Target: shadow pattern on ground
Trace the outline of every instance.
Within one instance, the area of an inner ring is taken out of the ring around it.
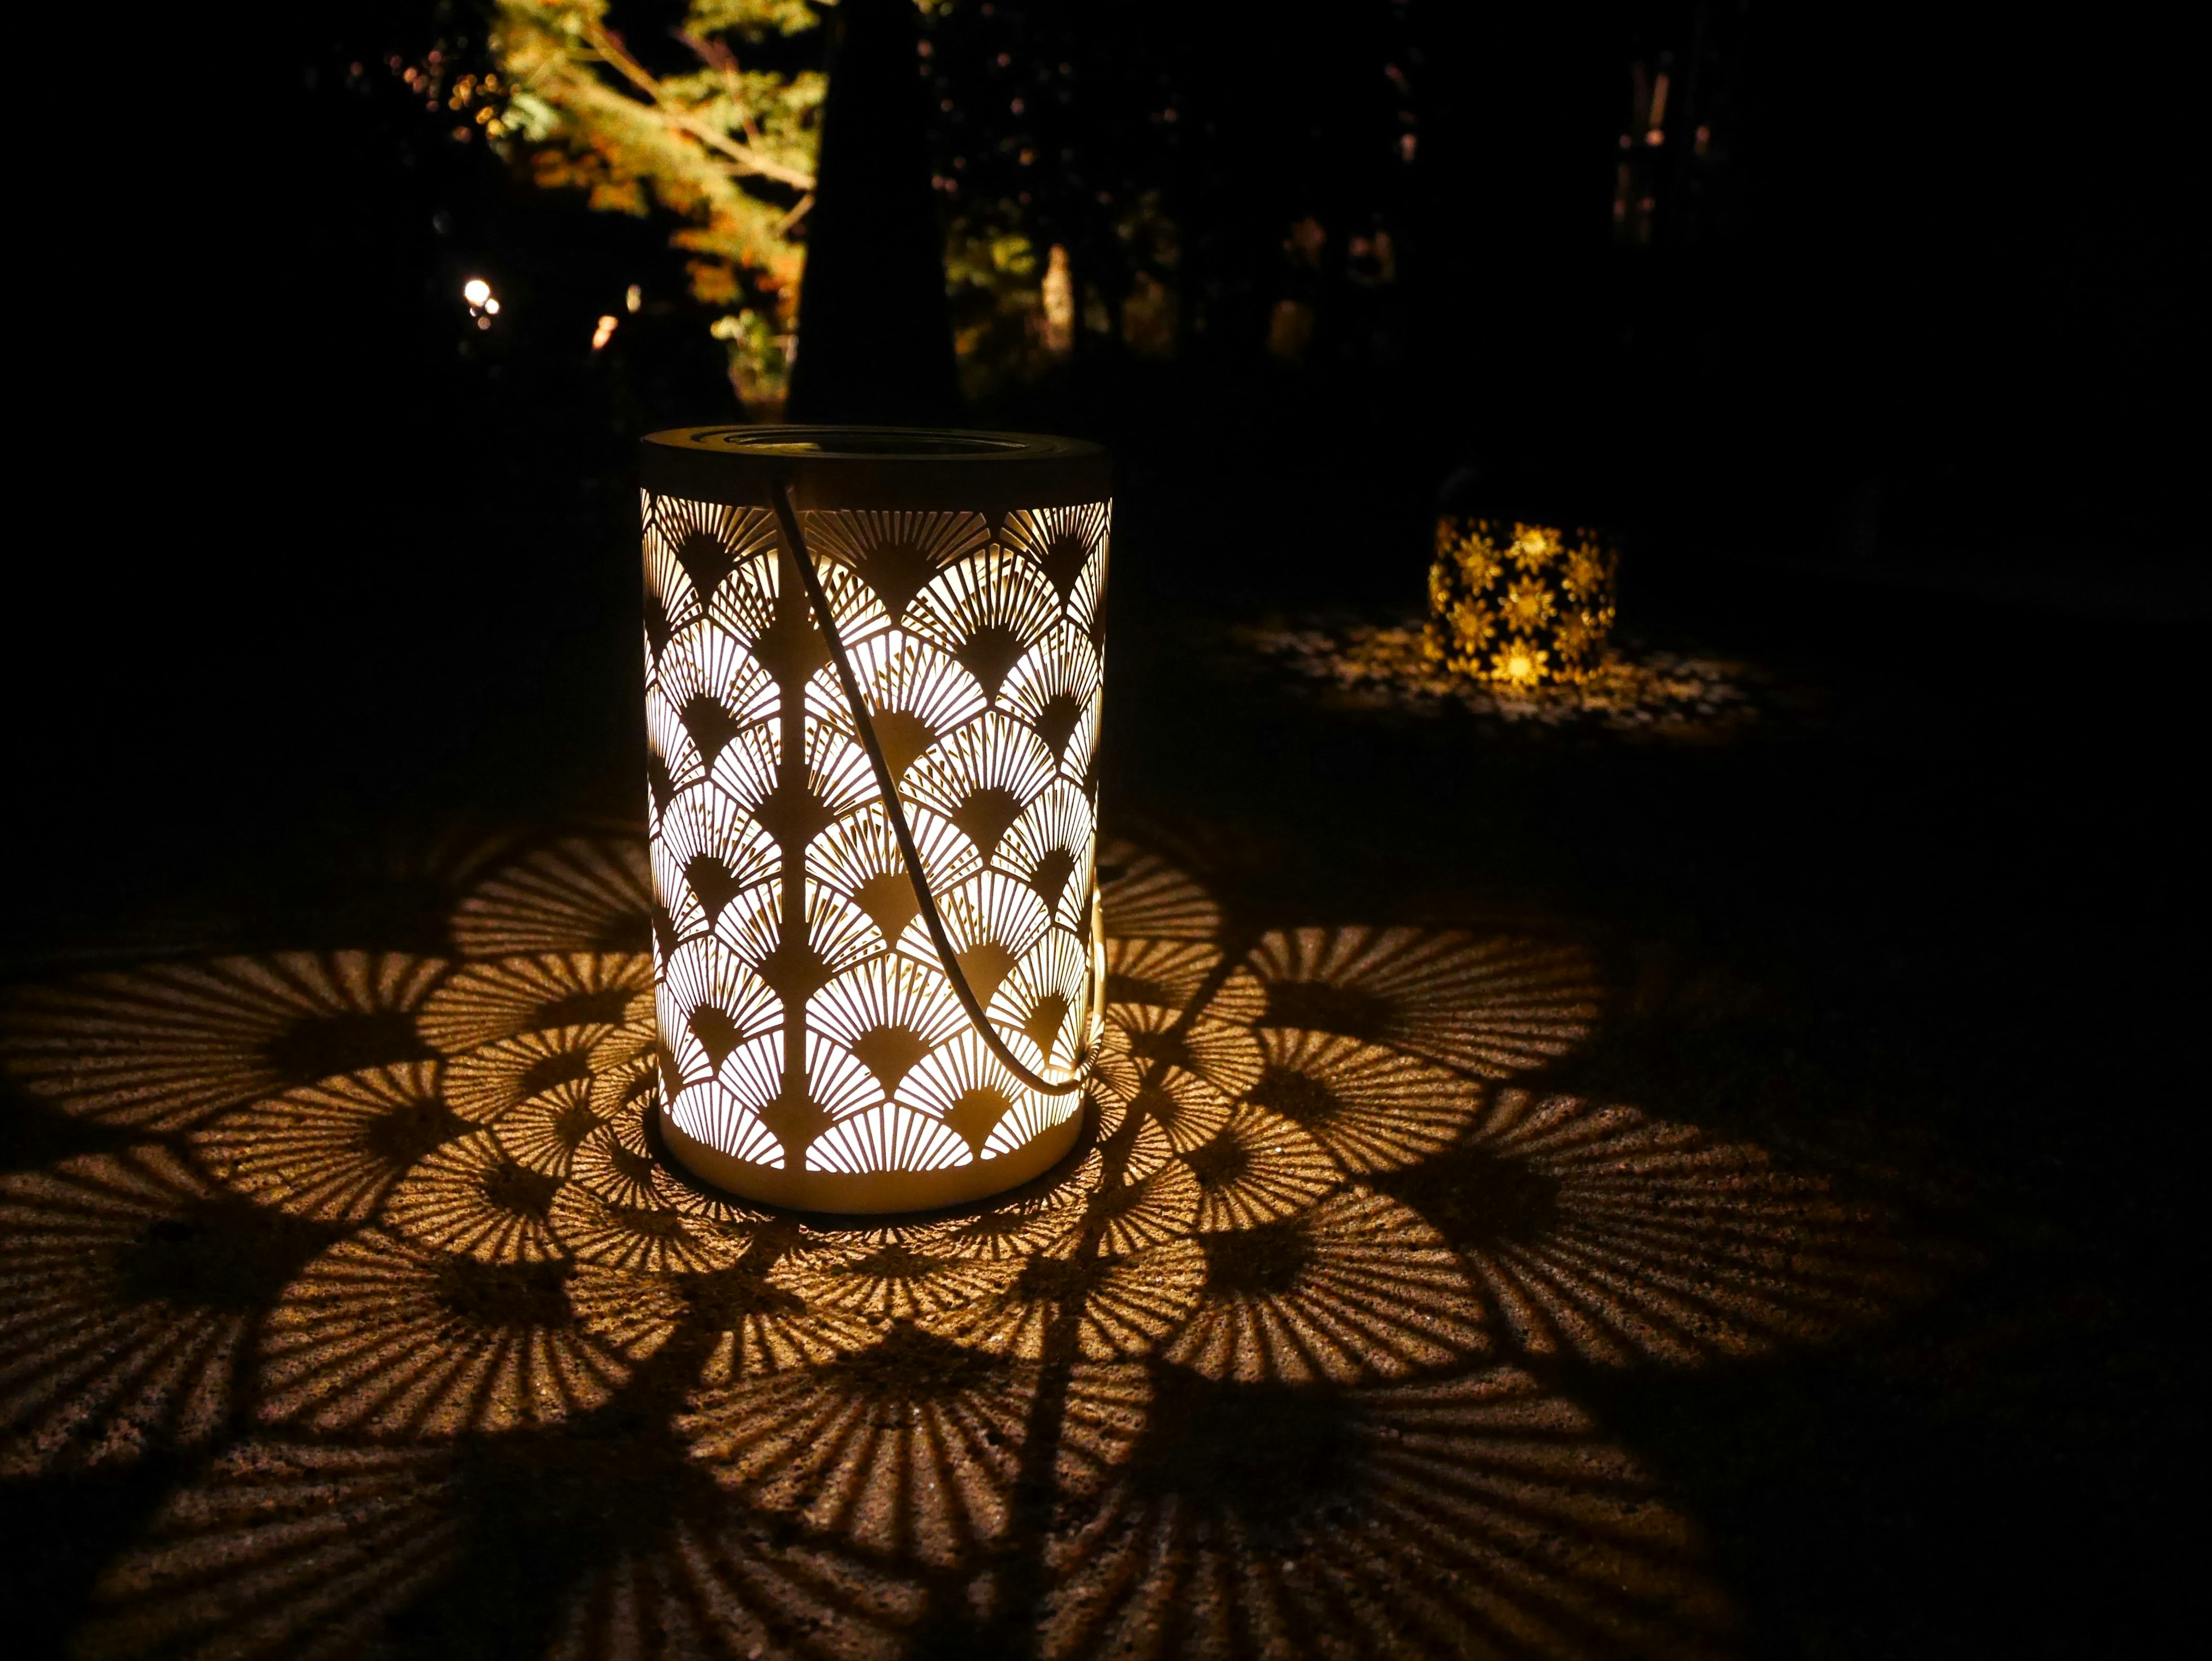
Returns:
[[[1689,1520],[1556,1382],[1583,1366],[1691,1368],[1828,1339],[1926,1294],[1931,1273],[1893,1218],[1735,1143],[1618,1104],[1547,1092],[1535,1075],[1586,1037],[1601,1003],[1590,966],[1572,947],[1412,928],[1254,928],[1176,866],[1126,846],[1106,855],[1109,1019],[1085,1141],[1059,1171],[986,1206],[859,1226],[754,1208],[690,1184],[659,1148],[641,847],[574,837],[528,853],[459,900],[442,958],[331,951],[154,965],[27,990],[6,1013],[5,1061],[30,1106],[78,1122],[93,1149],[0,1177],[0,1478],[24,1500],[159,1455],[185,1473],[100,1570],[72,1644],[82,1656],[545,1655],[553,1657],[1705,1656],[1734,1649],[1737,1621]]]

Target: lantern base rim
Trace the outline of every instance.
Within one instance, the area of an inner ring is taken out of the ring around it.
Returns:
[[[1085,1116],[1080,1110],[1014,1150],[988,1159],[939,1170],[852,1172],[781,1169],[738,1159],[688,1134],[664,1110],[658,1115],[661,1140],[672,1159],[697,1180],[741,1198],[787,1209],[843,1215],[869,1215],[933,1210],[987,1198],[1019,1185],[1046,1171],[1066,1155],[1079,1136]]]

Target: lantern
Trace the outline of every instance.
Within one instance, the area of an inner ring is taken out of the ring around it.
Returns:
[[[1094,445],[1030,435],[884,429],[735,427],[659,432],[643,442],[647,709],[661,1132],[669,1152],[699,1178],[746,1197],[808,1210],[869,1213],[940,1207],[994,1193],[1045,1171],[1073,1146],[1100,1017],[1104,967],[1094,866],[1103,611],[1110,509],[1108,458]]]
[[[1618,551],[1596,530],[1444,513],[1437,520],[1436,551],[1430,575],[1426,654],[1449,667],[1511,689],[1531,690],[1547,682],[1582,680],[1599,661],[1617,613]]]

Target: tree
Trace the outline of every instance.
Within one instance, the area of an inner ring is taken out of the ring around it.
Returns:
[[[486,131],[505,149],[526,149],[538,185],[584,190],[592,208],[642,216],[657,205],[684,222],[672,240],[694,256],[687,263],[695,298],[723,312],[713,332],[729,344],[732,380],[748,402],[778,402],[785,394],[803,254],[799,229],[811,206],[824,78],[818,70],[791,68],[790,42],[818,28],[819,15],[807,0],[689,0],[682,25],[670,33],[692,64],[679,73],[657,73],[608,21],[608,0],[495,0],[492,47],[505,102]]]

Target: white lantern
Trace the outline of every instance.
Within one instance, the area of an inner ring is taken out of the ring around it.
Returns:
[[[1108,458],[1087,443],[1028,435],[871,429],[738,427],[659,432],[643,444],[647,727],[662,1139],[694,1175],[742,1196],[803,1209],[870,1214],[959,1203],[1021,1183],[1049,1167],[1073,1146],[1099,1020],[1104,974],[1094,868],[1103,596],[1110,506]]]

